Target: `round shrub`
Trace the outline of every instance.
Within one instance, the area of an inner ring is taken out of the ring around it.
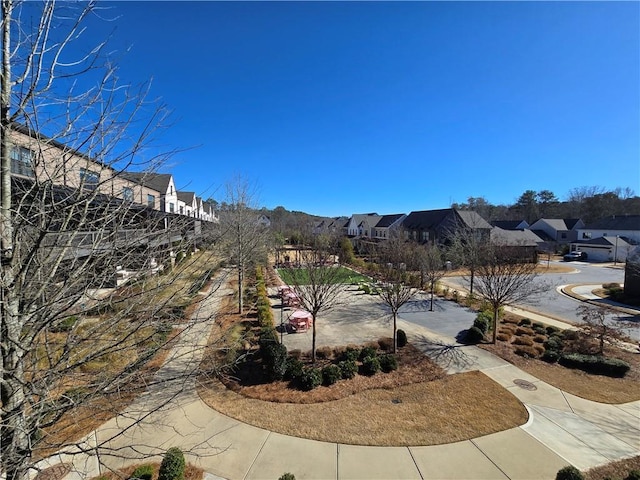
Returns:
[[[560,336],[556,335],[552,335],[543,344],[546,350],[552,350],[557,352],[561,352],[564,349],[563,340]]]
[[[369,376],[373,375],[380,370],[380,359],[376,356],[368,356],[363,359],[362,364],[363,373]]]
[[[287,350],[285,346],[279,343],[267,343],[262,350],[264,365],[268,376],[273,380],[282,380],[286,372],[287,366]]]
[[[322,370],[322,377],[324,385],[328,386],[333,384],[342,378],[342,373],[340,367],[336,365],[326,365]]]
[[[575,330],[565,330],[562,332],[562,336],[563,340],[574,341],[578,339],[579,337],[579,332]]]
[[[322,381],[322,375],[320,369],[311,367],[309,368],[304,368],[301,375],[299,376],[298,381],[301,389],[305,391],[309,391],[321,385]]]
[[[380,368],[383,372],[388,373],[392,371],[397,370],[398,364],[396,356],[392,354],[387,354],[379,357]]]
[[[526,327],[521,326],[516,329],[515,334],[516,335],[520,336],[525,335],[531,336],[535,333],[533,329]]]
[[[407,336],[403,329],[398,329],[396,333],[397,333],[396,337],[397,343],[397,348],[401,348],[407,345]]]
[[[521,326],[530,326],[532,323],[530,319],[526,318],[523,318],[518,324]]]
[[[153,476],[153,465],[149,464],[145,464],[137,467],[132,473],[129,477],[129,480],[151,480]]]
[[[284,378],[288,380],[296,380],[302,375],[304,366],[303,362],[297,358],[293,357],[288,357],[286,363],[286,368]]]
[[[364,361],[365,358],[370,357],[376,357],[377,353],[376,349],[371,346],[365,346],[361,351],[359,356],[359,360]]]
[[[318,358],[323,359],[328,359],[332,357],[333,351],[332,347],[328,346],[323,346],[316,349],[316,354]]]
[[[546,341],[546,336],[544,335],[539,335],[541,334],[537,335],[533,338],[533,340],[534,342],[542,344]]]
[[[378,340],[378,345],[381,351],[389,351],[393,350],[393,339],[390,337],[383,337]]]
[[[465,342],[471,344],[476,344],[480,342],[484,339],[484,335],[482,331],[477,327],[473,326],[467,332],[465,338]]]
[[[584,475],[575,467],[571,465],[564,467],[557,472],[556,476],[556,480],[584,480]]]
[[[527,336],[524,336],[520,337],[516,337],[513,342],[516,345],[522,345],[531,346],[535,343],[534,342],[532,338]]]
[[[486,311],[480,311],[477,315],[474,321],[474,326],[480,329],[484,335],[489,330],[489,326],[493,324],[493,317],[491,313]]]
[[[523,357],[528,358],[535,358],[538,356],[538,352],[532,346],[522,345],[521,345],[514,348],[514,353]]]
[[[631,470],[625,478],[624,480],[640,480],[640,470],[634,469],[635,470]]]
[[[165,453],[159,469],[158,480],[184,480],[185,464],[185,459],[182,451],[177,447],[172,447]]]
[[[496,337],[498,341],[509,342],[512,336],[511,334],[505,333],[498,333]]]
[[[552,335],[560,333],[560,329],[554,326],[547,326],[545,329],[547,335],[552,336]]]
[[[360,353],[360,349],[356,347],[354,347],[348,346],[345,351],[342,357],[344,361],[355,361],[359,359]]]
[[[553,350],[545,350],[545,351],[542,356],[541,359],[549,363],[555,363],[559,360],[560,356],[560,352]]]
[[[341,377],[345,379],[349,379],[354,378],[357,373],[358,369],[357,365],[355,360],[347,360],[341,361],[338,365],[341,371]]]
[[[296,476],[292,474],[287,472],[288,473],[285,473],[281,476],[280,476],[278,480],[296,480],[295,477]]]

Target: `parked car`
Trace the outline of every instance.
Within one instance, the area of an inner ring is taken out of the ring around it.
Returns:
[[[587,259],[587,255],[585,252],[579,251],[573,251],[564,255],[564,260],[567,261],[585,260]]]

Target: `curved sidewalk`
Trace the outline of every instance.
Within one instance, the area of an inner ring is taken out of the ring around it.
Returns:
[[[640,454],[640,401],[618,406],[597,404],[565,393],[531,376],[510,364],[476,347],[463,347],[468,363],[451,367],[457,371],[480,370],[506,388],[525,404],[530,414],[529,421],[523,426],[478,438],[446,445],[406,447],[366,447],[314,441],[274,433],[239,422],[209,408],[197,396],[193,380],[146,393],[126,412],[106,424],[88,438],[88,444],[106,444],[111,450],[102,450],[99,460],[90,456],[74,458],[75,470],[67,478],[87,478],[105,471],[104,467],[117,469],[125,465],[145,461],[152,455],[157,459],[171,446],[179,446],[190,453],[188,460],[204,468],[207,479],[276,479],[286,472],[291,472],[299,479],[553,479],[560,468],[570,463],[584,469],[622,458]],[[184,337],[158,375],[162,375],[199,364],[203,349],[194,349],[192,345],[204,343],[215,323],[212,317]],[[427,329],[401,321],[401,325],[412,338],[433,336]],[[221,290],[209,298],[201,309],[203,315],[214,313],[221,296],[227,293]],[[168,396],[175,396],[172,402],[149,414],[155,403]]]

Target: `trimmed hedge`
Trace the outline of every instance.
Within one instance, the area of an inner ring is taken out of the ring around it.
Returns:
[[[339,366],[331,364],[326,366],[322,368],[322,374],[323,384],[327,386],[331,385],[342,379],[342,372]]]
[[[397,345],[398,348],[401,348],[407,345],[407,336],[403,329],[398,329],[396,333],[396,337]]]
[[[320,369],[311,367],[306,367],[308,368],[303,368],[302,374],[299,376],[298,380],[301,389],[305,391],[309,391],[314,389],[322,384],[322,375]]]
[[[340,368],[342,378],[346,379],[350,379],[355,377],[358,371],[358,368],[355,360],[346,360],[338,363],[338,367]]]
[[[374,348],[370,346],[366,346],[360,351],[359,358],[363,362],[365,358],[370,357],[376,357],[377,355],[377,350]]]
[[[373,375],[379,371],[381,367],[379,358],[376,356],[368,356],[363,359],[362,364],[362,369],[364,374],[369,376]]]
[[[556,480],[584,480],[585,477],[583,475],[577,468],[572,465],[564,467],[557,472],[556,476]]]
[[[153,476],[154,470],[153,465],[149,464],[145,464],[137,467],[132,473],[129,477],[129,480],[151,480]]]
[[[480,342],[484,339],[484,335],[482,331],[477,327],[476,326],[472,326],[467,332],[465,338],[465,342],[471,344],[476,344]]]
[[[579,369],[589,373],[608,376],[621,378],[627,373],[630,368],[629,364],[619,359],[609,358],[593,355],[585,355],[572,353],[563,355],[559,358],[559,363],[565,367]]]
[[[398,369],[398,364],[396,356],[392,354],[387,354],[379,357],[379,361],[381,370],[386,373],[393,371]]]
[[[303,372],[304,366],[303,362],[296,358],[291,356],[287,358],[285,371],[284,378],[288,380],[297,380],[301,376]]]

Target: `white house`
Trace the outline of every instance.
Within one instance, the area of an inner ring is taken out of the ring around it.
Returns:
[[[353,214],[346,226],[347,231],[346,234],[351,237],[361,237],[372,238],[373,234],[373,230],[382,217],[376,213],[370,213],[366,214]]]

